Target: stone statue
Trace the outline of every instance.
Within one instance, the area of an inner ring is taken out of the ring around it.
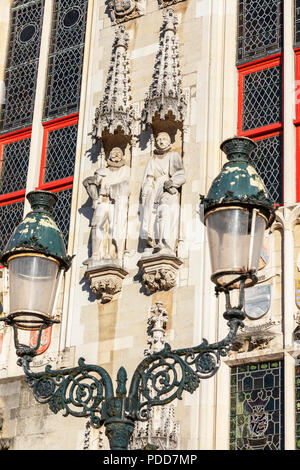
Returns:
[[[185,182],[185,173],[181,157],[178,153],[171,151],[171,138],[167,132],[159,132],[155,139],[155,143],[156,149],[153,156],[147,164],[141,190],[143,213],[142,213],[141,236],[145,241],[148,247],[152,247],[154,252],[158,252],[163,250],[174,255],[175,251],[178,234],[179,214],[179,194],[178,190]]]
[[[93,176],[85,179],[83,183],[87,191],[93,202],[93,206],[94,212],[92,220],[92,262],[115,260],[122,265],[122,258],[126,234],[127,211],[129,192],[130,168],[126,164],[122,149],[118,147],[114,147],[110,152],[107,162],[107,167],[98,169]]]

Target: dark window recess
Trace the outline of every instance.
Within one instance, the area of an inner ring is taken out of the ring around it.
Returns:
[[[282,47],[283,37],[283,0],[239,0],[238,30],[237,59],[238,64],[241,64],[274,54],[280,51]]]
[[[82,69],[83,62],[86,20],[88,3],[87,0],[55,0],[54,7],[54,13],[52,30],[53,30],[49,56],[47,89],[45,103],[44,118],[50,118],[65,115],[78,111],[79,107]]]
[[[244,78],[243,99],[243,119],[242,130],[245,131],[254,129],[276,123],[281,122],[281,66],[275,66],[247,74]]]
[[[233,367],[231,373],[231,403],[230,426],[230,450],[284,450],[284,373],[282,361],[269,361],[257,364],[249,364]]]
[[[33,114],[38,64],[43,17],[44,4],[44,0],[36,0],[28,2],[14,2],[11,12],[11,19],[9,44],[5,74],[5,87],[6,91],[5,100],[5,104],[2,106],[0,118],[0,126],[3,131],[31,125]]]
[[[4,145],[3,148],[2,158],[0,164],[0,194],[12,193],[23,189],[26,187],[26,183],[29,159],[30,147],[31,138],[21,140],[12,142]]]
[[[23,219],[24,201],[19,201],[21,202],[16,202],[11,204],[0,206],[0,231],[1,235],[0,240],[0,251],[1,253],[4,249],[15,228]]]
[[[57,192],[58,200],[54,208],[53,213],[54,219],[59,229],[61,230],[65,244],[65,246],[68,246],[69,229],[70,223],[71,206],[72,196],[72,188],[70,188]]]
[[[295,0],[294,4],[295,6],[295,12],[294,16],[295,22],[295,36],[294,40],[295,42],[295,47],[300,47],[300,0]]]
[[[69,176],[73,176],[76,150],[77,132],[77,125],[72,125],[49,132],[48,137],[46,159],[44,178],[44,183],[62,179]]]
[[[256,141],[257,146],[250,156],[250,161],[260,176],[262,177],[271,198],[276,204],[282,204],[282,139],[281,135],[277,135]]]

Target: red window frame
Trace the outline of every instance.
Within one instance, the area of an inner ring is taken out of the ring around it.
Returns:
[[[238,66],[238,106],[237,129],[237,136],[242,136],[250,138],[256,141],[261,140],[278,135],[282,135],[283,140],[283,113],[280,122],[274,123],[269,125],[263,126],[245,131],[242,130],[243,118],[243,108],[244,86],[244,77],[250,73],[252,73],[277,66],[282,65],[282,52],[274,55],[260,59]],[[283,177],[281,181],[282,195],[282,204],[283,202],[284,185]],[[281,90],[282,110],[284,105],[283,100],[283,86]],[[284,159],[282,153],[282,175],[283,173]],[[299,79],[300,77],[300,61],[299,63]],[[300,163],[299,165],[299,174],[300,172]],[[300,111],[300,104],[299,106],[299,113]],[[275,204],[277,207],[279,204]]]
[[[35,189],[40,189],[47,190],[53,192],[72,187],[74,177],[70,176],[62,179],[44,183],[44,177],[45,169],[47,154],[47,150],[48,136],[50,132],[66,127],[73,125],[78,124],[78,113],[75,113],[66,117],[60,118],[45,122],[42,124],[44,129],[43,138],[41,160],[39,179],[38,187]]]
[[[249,74],[260,71],[265,69],[274,67],[282,64],[282,54],[280,53],[270,57],[257,60],[237,67],[239,76],[238,77],[238,108],[237,131],[237,135],[252,138],[256,136],[263,135],[282,130],[282,122],[279,122],[253,129],[245,131],[242,130],[243,108],[244,84],[244,77]]]
[[[7,133],[0,136],[0,172],[1,170],[2,159],[3,153],[3,149],[5,145],[18,141],[26,139],[31,137],[31,127]],[[15,192],[2,194],[0,196],[0,206],[1,206],[15,202],[19,202],[25,199],[26,188]]]
[[[68,116],[57,118],[53,120],[44,122],[42,124],[44,129],[43,134],[43,138],[42,147],[40,168],[39,177],[39,183],[35,190],[46,190],[55,193],[69,189],[73,187],[74,175],[70,176],[58,180],[54,180],[50,182],[44,183],[45,169],[47,155],[47,151],[48,137],[50,132],[66,127],[78,124],[79,113],[75,113]]]

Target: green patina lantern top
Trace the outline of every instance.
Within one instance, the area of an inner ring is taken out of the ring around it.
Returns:
[[[221,171],[213,182],[206,198],[203,199],[205,215],[219,207],[235,205],[257,208],[261,210],[267,218],[269,227],[273,223],[275,216],[274,203],[270,198],[267,190],[263,181],[249,161],[249,153],[256,147],[256,143],[251,139],[244,137],[234,137],[223,142],[220,147],[226,154],[229,161],[224,165]]]
[[[58,260],[62,268],[66,270],[70,267],[72,258],[67,254],[61,231],[60,231],[55,222],[52,215],[52,210],[58,199],[56,195],[47,191],[38,190],[28,193],[27,198],[31,204],[32,211],[28,213],[22,222],[16,227],[1,256],[1,262],[5,267],[9,258],[14,255],[24,253],[36,253],[51,257]]]

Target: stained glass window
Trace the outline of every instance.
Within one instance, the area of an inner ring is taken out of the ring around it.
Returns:
[[[275,135],[270,137],[256,141],[256,149],[250,154],[250,161],[260,176],[262,177],[271,198],[275,203],[280,204],[282,201],[282,135]]]
[[[243,119],[242,130],[246,131],[260,127],[276,123],[281,121],[281,66],[275,66],[250,73],[245,75],[244,79],[243,98]]]
[[[0,120],[0,127],[4,130],[27,126],[31,125],[33,114],[40,45],[43,18],[44,0],[33,0],[31,1],[24,1],[14,2],[11,12],[11,20],[9,44],[5,74],[5,104],[2,106]]]
[[[230,427],[230,450],[283,450],[284,446],[284,373],[282,361],[269,361],[264,363],[242,365],[233,367],[231,371],[231,404]]]
[[[77,112],[79,107],[81,80],[84,49],[86,19],[88,2],[87,0],[55,0],[54,4],[53,31],[49,57],[47,89],[44,114],[46,118],[65,115]]]
[[[237,58],[239,64],[251,61],[263,57],[274,54],[281,50],[283,38],[283,0],[239,0],[238,30],[238,45]]]

